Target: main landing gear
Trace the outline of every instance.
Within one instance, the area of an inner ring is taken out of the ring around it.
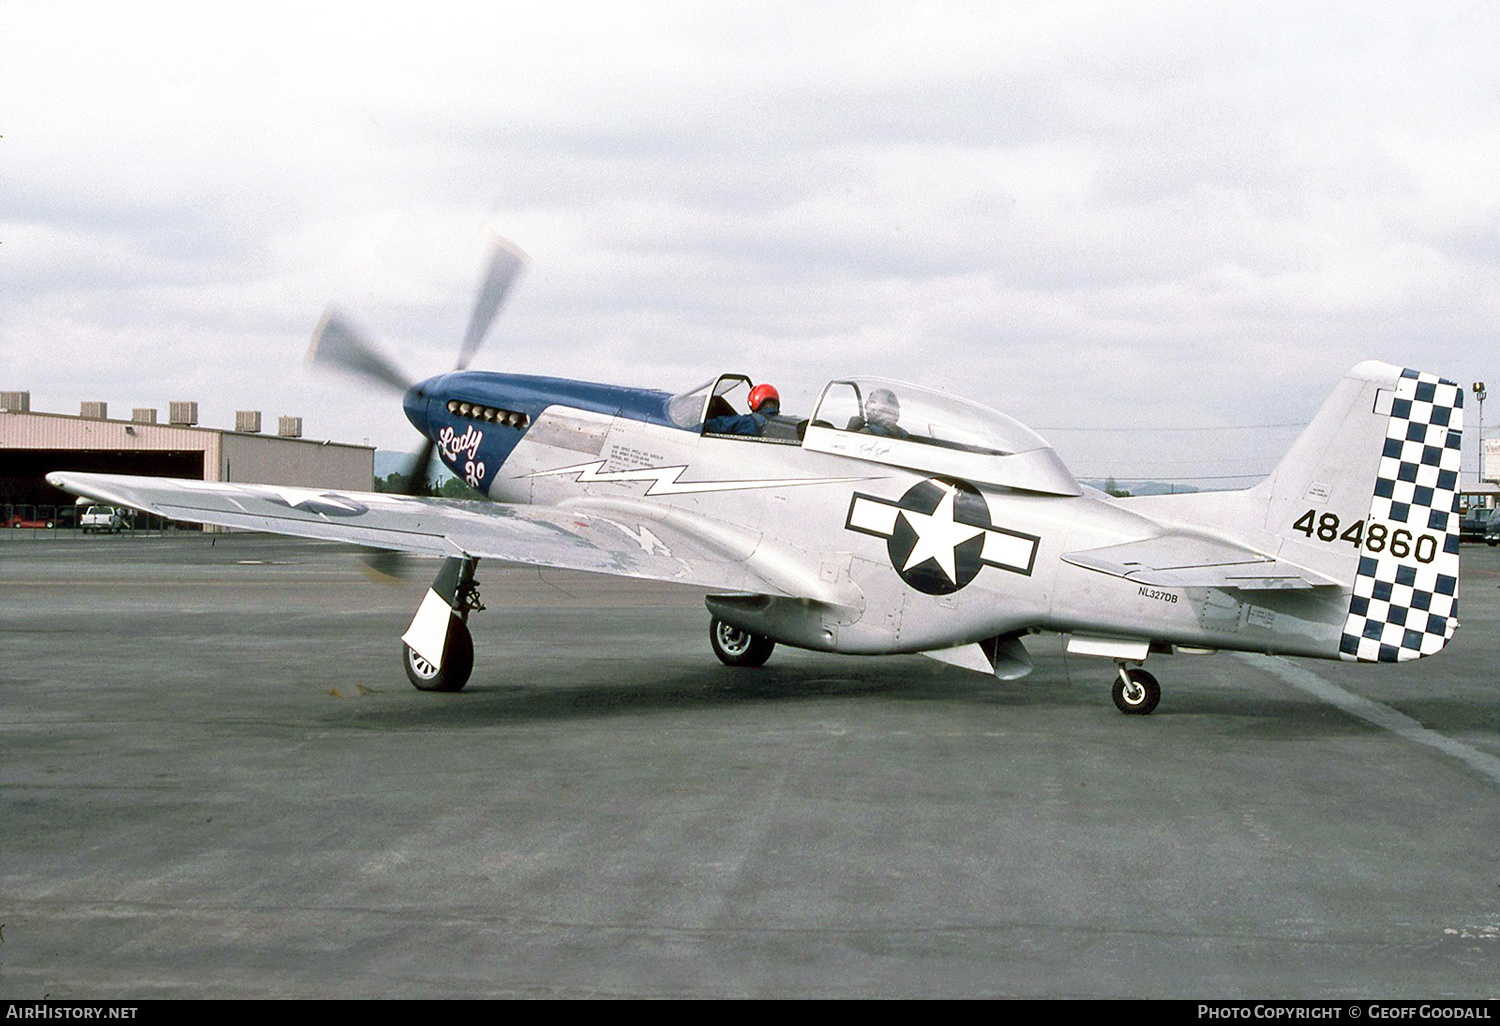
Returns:
[[[1128,667],[1123,662],[1117,663],[1118,673],[1112,692],[1114,703],[1121,712],[1130,715],[1146,715],[1152,712],[1159,702],[1161,693],[1160,685],[1154,676],[1140,667]]]
[[[714,617],[710,625],[710,642],[715,655],[726,665],[734,667],[758,667],[764,664],[774,650],[775,642],[769,638],[738,629]]]
[[[466,622],[469,612],[484,610],[474,575],[477,559],[447,558],[403,637],[403,662],[409,681],[422,691],[457,692],[465,686],[471,674],[474,660],[473,641]]]
[[[403,663],[409,680],[418,690],[445,692],[458,691],[464,687],[472,672],[474,656],[472,636],[465,622],[452,617],[440,663],[432,663],[409,645],[403,643]]]

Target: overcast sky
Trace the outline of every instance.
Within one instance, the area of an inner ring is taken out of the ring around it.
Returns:
[[[868,372],[950,389],[1016,415],[1050,439],[1079,476],[1222,478],[1266,471],[1344,371],[1368,357],[1500,386],[1500,4],[1489,2],[1267,2],[703,3],[97,3],[0,1],[0,388],[31,390],[33,409],[76,413],[81,400],[107,400],[112,414],[196,398],[204,424],[232,427],[235,409],[302,415],[307,434],[409,450],[416,442],[395,398],[304,367],[304,350],[325,304],[336,300],[418,377],[450,368],[490,236],[500,232],[529,253],[532,261],[475,367],[684,389],[727,369],[774,381],[795,408],[832,376]],[[1478,467],[1471,429],[1465,477]]]

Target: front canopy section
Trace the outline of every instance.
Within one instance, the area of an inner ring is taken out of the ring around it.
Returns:
[[[970,401],[919,386],[877,378],[853,378],[831,382],[824,390],[804,435],[805,448],[1016,489],[1061,495],[1080,495],[1082,489],[1043,438],[1011,417]]]
[[[721,398],[724,391],[730,391],[742,376],[736,375],[722,375],[721,377],[709,380],[694,388],[674,395],[668,400],[667,409],[668,418],[676,426],[683,429],[697,431],[702,429],[708,404],[715,398]]]
[[[716,437],[797,445],[800,441],[799,430],[805,423],[781,412],[779,393],[766,381],[757,386],[747,375],[726,373],[693,389],[671,397],[667,404],[668,419],[678,427]],[[756,394],[765,392],[758,401]]]

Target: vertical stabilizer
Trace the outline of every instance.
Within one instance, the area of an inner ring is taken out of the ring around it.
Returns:
[[[1266,528],[1282,538],[1281,554],[1354,584],[1339,647],[1341,659],[1371,662],[1403,661],[1438,652],[1455,633],[1459,556],[1458,494],[1461,453],[1463,392],[1459,385],[1429,374],[1371,361],[1352,369],[1269,478],[1252,492],[1267,510]]]
[[[1404,661],[1440,651],[1458,628],[1457,601],[1460,538],[1457,506],[1461,457],[1463,391],[1460,385],[1408,369],[1403,370],[1392,400],[1386,440],[1376,481],[1350,608],[1340,646],[1342,658],[1361,661]]]

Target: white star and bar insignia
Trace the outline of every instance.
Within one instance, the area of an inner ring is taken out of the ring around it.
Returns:
[[[910,586],[931,594],[947,594],[966,586],[984,565],[1029,576],[1034,565],[1039,537],[992,526],[984,496],[965,482],[933,478],[916,484],[897,502],[857,493],[852,498],[846,520],[846,529],[886,539],[892,565]]]

